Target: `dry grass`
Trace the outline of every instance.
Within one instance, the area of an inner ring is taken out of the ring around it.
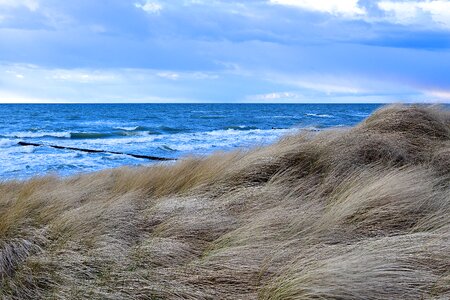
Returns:
[[[315,135],[301,134],[287,137],[274,145],[245,152],[218,154],[202,159],[186,159],[174,165],[161,165],[138,169],[124,168],[63,179],[49,177],[0,184],[0,298],[5,299],[401,299],[450,299],[450,112],[442,108],[392,106],[380,110],[353,129],[328,131]]]

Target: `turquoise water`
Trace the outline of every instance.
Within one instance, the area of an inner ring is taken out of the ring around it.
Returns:
[[[155,163],[150,161],[120,154],[100,153],[86,153],[78,151],[30,146],[18,146],[18,142],[25,142],[147,155],[176,158],[188,155],[203,155],[220,150],[228,150],[262,145],[274,142],[282,136],[303,129],[318,131],[332,127],[352,126],[364,119],[380,106],[375,104],[193,104],[55,104],[51,105],[39,104],[2,104],[0,108],[0,179],[27,178],[32,176],[53,173],[68,175],[80,172],[87,172],[127,165],[141,165]]]

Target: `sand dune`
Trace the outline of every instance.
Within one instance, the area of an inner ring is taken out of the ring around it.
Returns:
[[[217,154],[204,158],[189,158],[170,165],[136,168],[124,168],[60,179],[53,177],[36,178],[25,182],[6,182],[0,185],[0,296],[4,299],[449,299],[450,292],[450,112],[442,108],[430,107],[391,106],[378,111],[354,128],[324,131],[318,134],[304,133],[286,137],[274,145],[251,150]]]

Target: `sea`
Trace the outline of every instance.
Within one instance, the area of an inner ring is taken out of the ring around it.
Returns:
[[[0,181],[29,178],[49,174],[65,176],[123,166],[133,166],[150,165],[159,162],[132,156],[127,154],[152,156],[177,159],[189,156],[203,156],[218,151],[228,151],[238,149],[247,149],[274,143],[283,136],[305,130],[314,132],[336,127],[349,127],[361,122],[382,104],[0,104]],[[61,148],[62,147],[104,151],[93,153]],[[43,146],[21,146],[19,142],[37,144]]]

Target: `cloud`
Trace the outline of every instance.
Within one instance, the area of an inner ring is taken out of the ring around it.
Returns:
[[[443,101],[450,101],[450,90],[430,90],[428,91],[424,91],[425,95],[429,95],[433,97],[435,97]]]
[[[159,14],[160,12],[163,8],[164,7],[160,4],[159,3],[148,0],[143,3],[135,3],[135,7],[139,8],[143,10],[148,13],[153,14]]]
[[[262,100],[274,100],[286,98],[297,98],[299,95],[296,94],[291,92],[276,92],[274,93],[262,94],[254,96],[254,98]]]
[[[49,78],[61,81],[67,81],[77,83],[90,83],[109,82],[113,81],[117,79],[116,75],[106,72],[93,71],[89,72],[88,71],[68,70],[54,70],[48,71],[49,75],[48,76]]]
[[[220,78],[220,76],[219,75],[205,72],[184,72],[182,73],[169,71],[165,71],[163,72],[159,72],[155,75],[161,78],[172,80],[181,80],[179,79],[188,80],[211,80]]]
[[[55,99],[51,99],[39,98],[19,93],[6,91],[1,91],[0,89],[0,103],[57,103],[59,102]]]
[[[21,91],[47,99],[90,99],[100,101],[138,99],[176,99],[187,98],[191,101],[237,101],[250,99],[264,101],[287,99],[294,101],[313,101],[327,97],[361,99],[375,95],[380,98],[403,96],[407,100],[410,94],[425,96],[423,90],[446,91],[450,89],[450,31],[444,29],[450,9],[446,6],[450,1],[338,0],[327,1],[309,0],[176,0],[170,1],[154,0],[64,1],[0,0],[0,16],[6,17],[0,24],[0,90]],[[36,68],[15,68],[16,74],[3,74],[1,64],[35,64]],[[271,74],[283,74],[278,77]]]
[[[38,0],[0,0],[0,8],[3,7],[9,7],[14,8],[18,7],[23,6],[27,8],[31,11],[35,11],[39,8],[39,4]]]
[[[355,16],[366,15],[366,10],[358,5],[358,0],[270,0],[270,3],[274,4],[290,6],[301,8],[306,10],[345,16],[351,17]]]
[[[316,95],[362,95],[377,92],[376,85],[380,86],[380,82],[376,83],[372,80],[363,77],[362,74],[333,74],[325,72],[324,73],[304,72],[297,74],[273,72],[268,72],[262,75],[267,81],[285,85],[303,91],[303,94]],[[288,96],[292,97],[293,95],[280,93],[282,94],[268,94],[268,96]],[[387,89],[386,85],[381,88]]]
[[[358,74],[352,76],[343,74],[334,76],[304,72],[303,76],[290,73],[278,74],[270,74],[255,70],[248,70],[241,74],[233,70],[218,72],[188,72],[140,69],[54,69],[41,67],[34,65],[0,65],[0,102],[159,102],[262,102],[266,103],[355,102],[386,102],[407,101],[412,102],[432,100],[443,102],[450,102],[450,93],[448,89],[435,87],[408,87],[395,82],[388,85],[383,82],[375,82],[369,79],[365,80]]]
[[[445,29],[450,29],[450,0],[430,0],[398,1],[386,0],[374,1],[368,0],[364,1],[360,0],[269,0],[269,4],[280,5],[295,7],[307,11],[325,13],[350,19],[357,19],[372,24],[381,23],[389,23],[407,26],[414,25],[419,25],[423,28],[430,29],[437,27]]]
[[[378,2],[378,7],[387,14],[387,19],[394,23],[405,25],[420,24],[426,25],[431,20],[438,25],[446,29],[450,29],[450,1],[444,0],[433,0],[431,1],[404,1],[400,2],[388,1],[382,1]]]
[[[248,100],[253,101],[271,102],[272,101],[277,102],[285,100],[288,100],[303,99],[302,95],[292,92],[271,92],[273,93],[262,94],[252,95],[247,97]]]
[[[319,81],[312,79],[307,80],[305,79],[294,80],[296,79],[290,81],[291,84],[299,87],[324,93],[328,95],[335,94],[356,94],[361,93],[366,91],[356,86],[353,86],[347,83],[341,83],[334,81]]]
[[[162,78],[173,80],[176,80],[180,78],[180,74],[172,72],[161,72],[157,73],[157,77],[158,76]]]
[[[102,102],[202,102],[209,96],[222,93],[222,88],[216,90],[217,86],[211,86],[205,82],[215,82],[219,76],[213,73],[191,72],[176,72],[165,70],[137,69],[122,68],[110,69],[57,69],[25,64],[16,64],[10,65],[0,64],[0,102],[14,102],[18,103],[29,102],[87,102],[91,101]]]

